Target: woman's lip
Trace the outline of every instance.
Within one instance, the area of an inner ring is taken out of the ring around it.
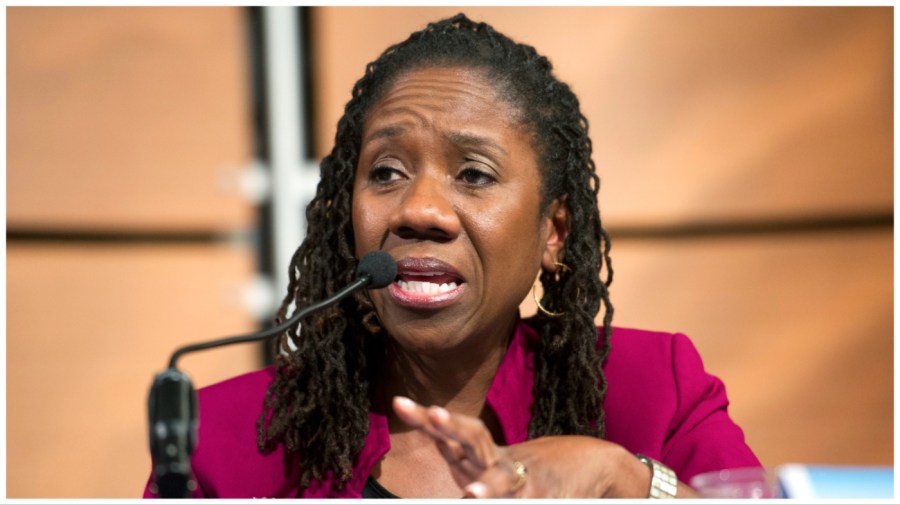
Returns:
[[[398,305],[410,308],[419,309],[436,309],[445,307],[452,304],[462,296],[466,285],[461,283],[451,290],[437,293],[422,293],[406,291],[402,288],[398,282],[394,282],[388,287],[388,291],[391,297]]]
[[[451,265],[435,258],[425,257],[426,258],[407,257],[397,260],[397,265],[398,277],[405,275],[416,276],[445,274],[443,275],[455,278],[457,284],[462,284],[465,280],[458,270]]]
[[[464,278],[455,267],[434,257],[405,257],[397,260],[397,279],[388,288],[389,295],[400,306],[415,309],[437,309],[445,307],[454,303],[461,297],[465,290]],[[451,282],[457,284],[454,288],[447,291],[432,293],[423,293],[405,290],[399,281],[422,282],[428,282],[429,279],[434,279],[438,285]]]

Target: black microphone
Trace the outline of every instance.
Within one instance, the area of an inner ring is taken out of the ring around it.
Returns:
[[[359,289],[381,289],[393,282],[397,273],[397,266],[389,254],[383,251],[375,251],[367,254],[361,259],[356,270],[357,279],[331,297],[298,310],[290,319],[270,329],[257,333],[214,340],[207,342],[188,345],[177,349],[170,358],[168,369],[156,375],[150,390],[148,401],[150,449],[153,457],[157,492],[161,498],[188,498],[197,487],[190,470],[190,455],[198,444],[197,427],[197,404],[196,393],[189,378],[176,368],[177,360],[183,355],[191,352],[238,343],[264,340],[281,333],[309,314],[337,303]]]

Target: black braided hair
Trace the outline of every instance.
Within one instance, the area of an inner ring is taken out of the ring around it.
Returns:
[[[475,23],[462,14],[431,24],[402,42],[388,48],[377,60],[367,65],[365,75],[357,82],[337,128],[334,148],[321,164],[321,176],[316,195],[307,208],[308,235],[291,260],[289,290],[276,317],[277,323],[285,320],[291,308],[325,298],[352,279],[356,264],[351,216],[352,188],[361,142],[361,132],[368,110],[400,75],[413,69],[440,66],[462,66],[482,71],[499,95],[519,112],[521,123],[532,133],[541,168],[541,208],[544,213],[554,199],[563,197],[569,212],[569,232],[561,259],[569,268],[539,275],[545,293],[540,303],[550,311],[564,313],[556,319],[539,313],[530,322],[541,336],[536,356],[530,439],[545,435],[574,434],[604,437],[603,399],[607,388],[601,365],[608,354],[613,310],[607,292],[612,279],[609,238],[601,225],[597,201],[599,182],[591,156],[592,148],[587,121],[571,88],[554,77],[551,63],[531,46],[516,43],[484,23]],[[280,337],[276,354],[277,376],[268,391],[258,425],[259,450],[272,450],[282,443],[289,468],[297,469],[301,487],[331,475],[339,488],[347,484],[369,427],[370,388],[383,355],[382,338],[372,303],[362,294],[312,316]],[[594,319],[603,304],[605,309],[602,340],[598,341]]]

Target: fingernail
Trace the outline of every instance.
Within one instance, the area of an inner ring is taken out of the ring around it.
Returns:
[[[486,494],[487,490],[485,485],[480,482],[473,482],[468,485],[464,488],[466,492],[475,498],[483,498]]]
[[[450,416],[449,412],[445,409],[441,407],[435,406],[430,409],[434,417],[435,417],[440,421],[444,421],[448,420]]]
[[[415,402],[408,398],[403,396],[394,396],[394,400],[400,407],[405,408],[412,408],[415,406]]]

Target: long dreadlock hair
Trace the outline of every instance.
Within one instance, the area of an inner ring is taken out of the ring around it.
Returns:
[[[599,182],[591,156],[592,148],[587,121],[571,88],[554,77],[550,61],[530,46],[515,42],[484,23],[477,23],[460,14],[434,23],[388,49],[366,67],[365,74],[356,84],[337,129],[333,151],[321,161],[321,176],[316,195],[307,208],[308,235],[291,260],[288,292],[275,318],[280,324],[292,308],[325,298],[352,280],[356,266],[351,211],[352,191],[361,142],[361,132],[369,109],[401,74],[412,69],[439,66],[462,66],[482,71],[499,95],[519,112],[522,124],[530,130],[541,167],[541,208],[544,213],[553,199],[562,198],[569,210],[569,234],[564,245],[563,260],[570,269],[540,275],[544,293],[541,304],[550,311],[565,313],[556,319],[539,314],[530,322],[541,337],[535,357],[535,376],[529,438],[548,435],[573,434],[603,437],[606,382],[601,366],[608,354],[613,310],[607,292],[612,279],[609,237],[601,225],[597,201]],[[382,336],[372,303],[362,294],[312,316],[279,337],[276,355],[277,376],[268,391],[258,425],[258,446],[264,452],[283,445],[289,467],[297,468],[301,488],[329,476],[342,488],[350,478],[354,463],[364,444],[369,425],[370,390],[383,354]],[[603,335],[598,345],[595,318],[603,304],[605,309]]]

